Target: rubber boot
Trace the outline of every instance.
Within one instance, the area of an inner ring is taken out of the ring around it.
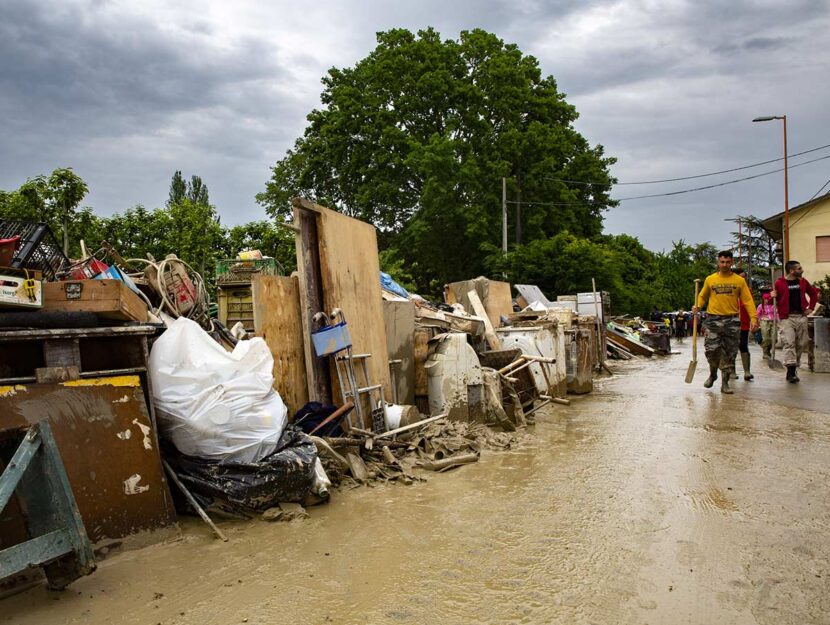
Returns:
[[[796,370],[796,365],[787,365],[786,380],[791,383],[797,383],[800,381],[797,375]]]
[[[744,352],[746,353],[741,353],[741,357],[744,374],[743,377],[745,381],[750,381],[754,379],[754,375],[750,371],[750,361],[751,361],[749,352]]]
[[[734,392],[729,386],[730,371],[723,371],[722,374],[721,389],[721,393],[728,394],[733,394]]]
[[[703,386],[706,388],[711,388],[714,384],[717,379],[718,375],[718,368],[710,366],[710,374],[706,381],[704,382]]]

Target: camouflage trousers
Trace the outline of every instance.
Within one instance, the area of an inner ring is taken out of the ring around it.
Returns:
[[[709,315],[705,322],[705,335],[704,344],[705,354],[711,368],[719,368],[723,373],[728,372],[734,376],[734,362],[739,348],[740,332],[740,320],[738,316],[725,316]]]

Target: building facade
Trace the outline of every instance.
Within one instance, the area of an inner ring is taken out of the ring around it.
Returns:
[[[804,268],[804,275],[811,283],[830,275],[830,192],[797,206],[789,210],[789,238],[791,250],[788,258],[798,260]],[[784,222],[784,212],[772,216],[762,221],[762,226],[774,240],[781,242],[783,238]]]

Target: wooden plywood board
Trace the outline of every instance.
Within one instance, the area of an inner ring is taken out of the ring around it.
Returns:
[[[342,309],[348,324],[355,354],[369,353],[373,356],[368,360],[369,375],[373,384],[382,384],[387,401],[392,396],[388,364],[388,352],[383,312],[376,230],[374,226],[299,198],[293,205],[300,210],[316,214],[317,234],[321,285],[324,309],[329,312],[336,308]],[[332,395],[335,403],[340,403],[341,395],[335,375],[331,375]]]
[[[264,339],[274,358],[273,373],[275,390],[279,393],[292,415],[308,402],[308,393],[305,360],[304,336],[300,310],[299,284],[297,277],[258,275],[253,278],[251,286],[253,301],[254,328],[257,335]]]
[[[479,277],[473,280],[450,283],[445,286],[445,299],[448,304],[461,303],[469,314],[474,314],[472,307],[467,294],[471,290],[475,290],[483,305],[492,326],[496,328],[501,326],[501,316],[507,316],[513,313],[511,288],[509,283],[490,280],[484,277]]]
[[[415,392],[415,371],[414,348],[415,318],[415,304],[411,301],[384,301],[383,305],[389,360],[401,360],[401,364],[395,367],[398,404],[413,404]]]

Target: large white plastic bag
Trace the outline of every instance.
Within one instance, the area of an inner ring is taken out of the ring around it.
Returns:
[[[255,462],[273,452],[287,422],[287,408],[272,387],[273,358],[265,342],[259,338],[239,342],[231,354],[222,348],[196,322],[179,317],[154,344],[150,354],[149,365],[153,389],[153,399],[162,433],[184,454],[223,461]]]

